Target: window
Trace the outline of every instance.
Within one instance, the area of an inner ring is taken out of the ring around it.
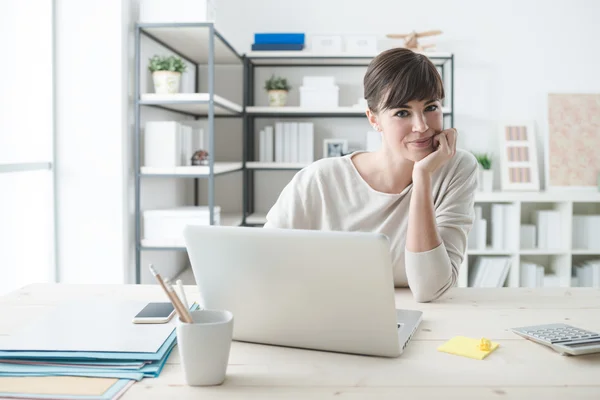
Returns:
[[[0,25],[3,32],[0,41],[4,62],[0,63],[0,75],[3,79],[0,89],[0,271],[0,295],[29,283],[55,281],[54,201],[53,156],[54,129],[53,124],[53,0],[32,0],[26,1],[10,0],[0,15]]]

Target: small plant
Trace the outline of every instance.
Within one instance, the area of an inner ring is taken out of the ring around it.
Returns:
[[[291,87],[288,83],[286,78],[276,76],[272,75],[265,83],[265,90],[269,91],[274,90],[279,90],[288,91],[292,88]]]
[[[478,162],[484,170],[488,170],[491,169],[492,159],[491,161],[491,156],[486,153],[474,153],[475,156]]]
[[[185,72],[187,67],[181,58],[173,56],[164,56],[154,55],[149,61],[148,69],[152,72],[159,71],[166,71],[177,72],[181,73]]]

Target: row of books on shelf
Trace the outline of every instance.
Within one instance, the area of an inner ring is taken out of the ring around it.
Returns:
[[[573,248],[582,249],[596,249],[600,250],[600,215],[573,215],[573,222],[572,232],[573,236]]]
[[[532,288],[539,287],[560,287],[560,278],[554,274],[545,274],[545,266],[531,262],[521,262],[520,267],[520,287]]]
[[[562,221],[560,211],[550,210],[538,210],[533,212],[531,218],[534,224],[519,224],[520,235],[515,235],[514,228],[516,222],[521,220],[516,205],[508,204],[491,204],[491,229],[488,229],[488,221],[482,217],[482,206],[475,206],[475,219],[468,238],[468,248],[482,250],[486,248],[488,242],[487,233],[491,232],[491,248],[497,250],[535,249],[558,249],[565,248],[564,237],[562,233]],[[590,249],[593,241],[600,248],[600,240],[596,239],[600,234],[600,219],[596,220],[592,218],[588,221],[588,216],[582,216],[578,220],[578,227],[574,232],[574,239],[577,231],[578,242],[574,242],[574,248]],[[595,233],[593,238],[588,236]]]
[[[469,271],[469,286],[484,288],[501,287],[505,286],[509,271],[513,262],[510,257],[492,257],[478,257],[474,264]],[[528,288],[543,287],[561,287],[561,277],[554,273],[546,273],[546,266],[537,263],[523,260],[520,264],[519,276],[520,282],[519,286]],[[574,272],[570,282],[570,287],[587,287],[600,288],[600,259],[581,262],[574,266]]]
[[[143,165],[146,167],[167,167],[188,166],[192,165],[192,159],[195,151],[204,147],[204,132],[202,128],[197,127],[175,121],[150,121],[145,124],[143,140]]]
[[[575,278],[577,281],[577,286],[583,287],[587,287],[600,288],[600,259],[595,260],[591,260],[580,263],[574,267],[575,273]]]
[[[488,288],[495,287],[503,287],[512,263],[510,257],[478,257],[475,263],[469,272],[469,286],[474,287],[484,287]]]
[[[266,126],[260,131],[259,138],[259,162],[268,162],[309,163],[314,162],[314,124],[310,122],[277,122],[272,126]]]

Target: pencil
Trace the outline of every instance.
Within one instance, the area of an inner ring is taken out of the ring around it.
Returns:
[[[188,323],[192,323],[193,322],[189,313],[186,309],[185,311],[178,298],[174,292],[172,286],[170,291],[167,286],[164,282],[161,276],[155,269],[151,263],[149,266],[151,272],[167,295],[169,299],[173,305],[181,321]]]
[[[168,279],[167,279],[165,283],[165,287],[166,286],[168,291],[173,293],[173,295],[176,301],[182,312],[186,317],[189,322],[190,323],[194,322],[189,311],[190,310],[186,308],[177,294],[175,290]]]
[[[185,308],[189,311],[189,307],[181,279],[177,279],[176,283],[181,293],[181,299]]]

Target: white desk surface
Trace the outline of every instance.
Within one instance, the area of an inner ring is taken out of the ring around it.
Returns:
[[[397,290],[397,308],[411,308],[424,310],[424,321],[403,355],[395,359],[358,356],[233,342],[226,381],[222,386],[206,388],[187,387],[180,369],[178,351],[173,352],[159,378],[142,380],[128,390],[122,399],[324,399],[420,399],[424,398],[465,399],[553,399],[557,398],[600,399],[600,354],[574,357],[562,356],[550,349],[521,338],[507,329],[517,326],[561,322],[600,332],[600,290],[588,288],[540,289],[489,289],[455,288],[437,303],[416,304],[407,290]],[[26,287],[0,298],[0,336],[16,331],[21,324],[60,303],[86,298],[115,298],[150,301],[164,301],[165,295],[157,285],[62,285],[40,284]],[[437,352],[437,347],[450,338],[459,335],[477,338],[486,337],[500,343],[500,347],[482,361]],[[195,300],[197,293],[195,286],[185,286],[189,301]]]

